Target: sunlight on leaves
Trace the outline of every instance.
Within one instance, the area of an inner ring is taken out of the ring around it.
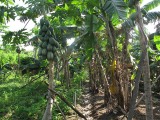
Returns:
[[[160,36],[154,36],[154,41],[156,44],[157,49],[160,50]]]

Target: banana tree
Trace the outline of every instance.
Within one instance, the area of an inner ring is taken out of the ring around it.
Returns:
[[[146,119],[153,119],[153,112],[151,108],[152,108],[152,103],[151,101],[152,97],[151,92],[150,77],[149,62],[147,49],[146,47],[148,43],[148,40],[146,35],[144,31],[144,24],[142,20],[143,20],[143,16],[145,18],[144,22],[147,23],[151,21],[151,20],[155,20],[154,21],[158,18],[159,18],[159,13],[157,12],[147,12],[157,6],[160,2],[156,0],[152,1],[145,5],[141,8],[140,9],[140,5],[138,1],[130,0],[129,3],[129,4],[131,7],[135,7],[136,11],[136,13],[132,14],[132,15],[126,23],[123,23],[123,25],[127,25],[125,24],[127,23],[129,27],[130,26],[134,27],[135,25],[130,23],[136,23],[138,26],[139,31],[141,39],[140,41],[141,45],[142,55],[141,57],[143,61],[145,61],[144,64],[139,65],[143,68],[144,79],[145,79],[144,83],[145,87],[146,99],[146,110],[147,116],[146,114]],[[133,115],[134,107],[135,107],[135,103],[138,91],[139,82],[140,76],[138,80],[137,78],[136,81],[135,87],[133,92],[132,101],[130,104],[131,107],[130,108],[128,118],[129,120],[132,119]],[[137,76],[142,73],[139,72],[141,71],[137,72]],[[146,60],[143,60],[143,56],[145,59]],[[134,3],[133,5],[131,4]],[[136,20],[137,17],[137,22]],[[145,70],[144,68],[145,65]],[[145,57],[144,56],[145,53]],[[139,69],[141,69],[140,67]]]
[[[127,88],[125,87],[124,86],[124,80],[123,82],[120,72],[121,74],[121,65],[123,65],[124,64],[120,62],[119,56],[120,53],[117,46],[118,42],[118,38],[116,35],[116,26],[126,19],[127,15],[127,6],[124,1],[120,0],[110,0],[108,1],[104,0],[100,0],[100,6],[101,14],[100,16],[103,21],[104,21],[106,28],[106,29],[108,36],[108,40],[110,44],[111,58],[109,61],[110,66],[108,66],[108,70],[107,70],[109,74],[111,83],[110,84],[110,89],[112,94],[111,95],[116,97],[117,101],[118,101],[118,105],[120,105],[122,109],[123,108],[126,106],[124,106],[125,104],[124,99],[126,100],[125,96],[126,97],[129,97],[124,95],[126,95],[124,88],[125,89]],[[127,82],[129,82],[128,80]],[[115,92],[112,92],[113,91]]]

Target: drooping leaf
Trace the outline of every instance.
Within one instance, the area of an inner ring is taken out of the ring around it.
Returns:
[[[157,12],[146,12],[148,13],[143,16],[146,18],[147,22],[149,22],[153,21],[153,22],[159,19],[160,19],[160,12],[159,11]]]
[[[110,18],[115,14],[121,19],[126,19],[127,13],[126,7],[127,9],[127,7],[124,1],[122,0],[106,0],[106,3],[104,5],[104,7],[103,7],[107,14]]]
[[[141,8],[141,11],[144,13],[148,12],[148,11],[153,9],[160,5],[160,0],[152,0],[152,1],[148,3]]]
[[[124,20],[126,21],[122,23],[122,27],[123,29],[127,28],[131,28],[135,26],[136,13],[132,13],[134,14],[131,14],[129,18],[126,20]]]
[[[144,24],[148,24],[150,22],[154,22],[158,20],[159,18],[160,20],[160,12],[159,11],[157,12],[147,12],[144,16],[143,14]],[[135,21],[136,23],[135,19],[136,21],[136,13],[133,13],[127,20],[126,19],[124,23],[122,23],[122,25],[123,29],[127,28],[131,28],[135,26]]]

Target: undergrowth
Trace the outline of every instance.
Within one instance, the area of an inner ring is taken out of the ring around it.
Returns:
[[[47,87],[44,81],[46,78],[45,76],[41,76],[40,78],[33,82],[29,82],[36,78],[40,76],[38,75],[32,77],[32,78],[28,76],[14,75],[17,73],[13,72],[10,72],[7,78],[3,79],[0,79],[0,120],[41,120],[46,107],[47,101],[45,96],[47,92]],[[55,89],[61,94],[73,105],[74,105],[74,97],[76,93],[78,99],[81,93],[81,87],[79,83],[86,76],[83,72],[78,75],[74,75],[73,81],[70,88],[68,90],[65,85],[60,82],[61,81],[56,80],[57,85]],[[56,102],[59,106],[64,114],[68,114],[68,113],[70,109],[61,99],[56,96],[55,100]],[[53,119],[56,120],[61,120],[62,116],[60,110],[54,104],[53,111]],[[78,76],[80,75],[81,77]]]

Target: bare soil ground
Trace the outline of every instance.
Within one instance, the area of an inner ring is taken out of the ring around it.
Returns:
[[[153,94],[153,108],[154,120],[160,120],[160,94]],[[143,99],[139,104],[135,111],[134,120],[147,120],[145,119],[146,111],[145,113],[146,109],[145,106],[145,102]],[[142,94],[141,92],[140,96]]]
[[[78,110],[86,116],[87,120],[127,120],[127,119],[122,112],[116,112],[118,111],[112,112],[114,111],[108,111],[106,106],[104,106],[104,93],[101,91],[97,94],[94,95],[90,93],[88,88],[86,86],[85,88],[79,104],[76,106]],[[145,103],[143,99],[139,104],[135,110],[135,112],[133,120],[145,120],[145,114],[146,116],[145,109]],[[154,94],[153,100],[153,104],[154,120],[160,120],[160,94],[156,94],[156,97]],[[74,115],[67,117],[67,120],[83,120],[83,119],[74,114]],[[142,94],[138,95],[141,96]]]

